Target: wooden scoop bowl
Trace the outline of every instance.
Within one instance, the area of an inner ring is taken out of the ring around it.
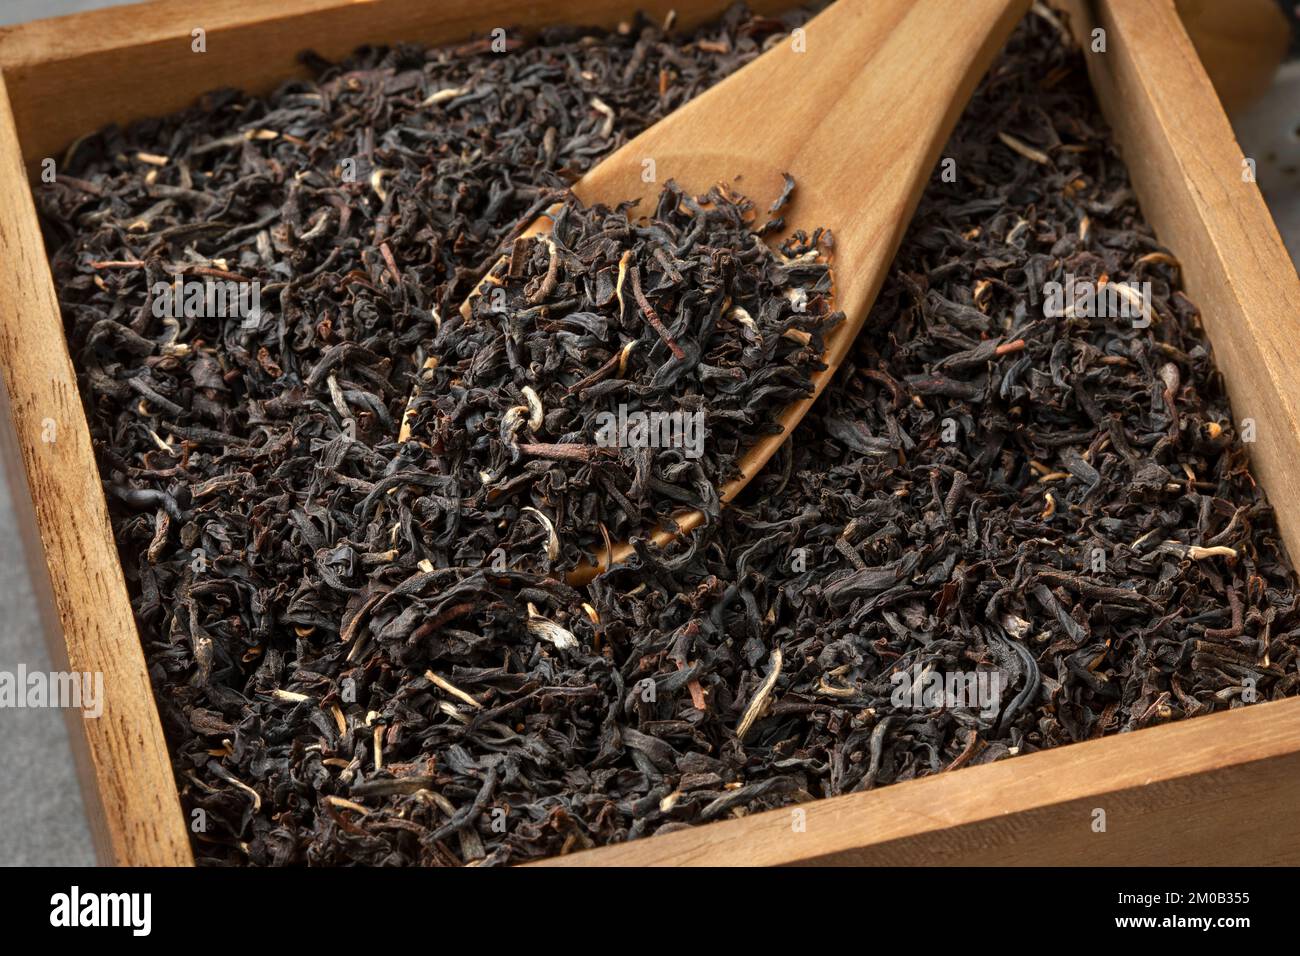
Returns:
[[[864,322],[946,141],[980,78],[1031,0],[839,0],[797,32],[635,138],[587,173],[572,189],[583,203],[613,205],[638,198],[651,210],[664,181],[675,179],[686,191],[701,194],[722,181],[764,209],[780,195],[787,171],[799,185],[783,214],[788,224],[809,230],[823,226],[833,231],[835,306],[846,318],[826,339],[825,370],[813,376],[814,394],[788,406],[778,418],[783,431],[761,438],[738,461],[740,475],[719,489],[723,504],[733,499],[777,451],[834,375]],[[581,584],[632,554],[631,544],[621,543],[570,573],[570,584]],[[704,522],[700,511],[675,516],[679,531],[655,530],[651,538],[661,546]],[[550,231],[551,219],[543,215],[522,234],[528,237]],[[645,159],[655,160],[655,182],[642,181]]]

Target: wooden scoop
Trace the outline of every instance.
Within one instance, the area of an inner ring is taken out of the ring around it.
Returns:
[[[613,205],[637,197],[652,210],[663,183],[673,178],[687,191],[699,195],[723,181],[765,210],[780,194],[787,171],[799,184],[783,214],[788,225],[809,230],[827,226],[835,236],[833,271],[836,309],[845,312],[845,321],[826,337],[825,370],[813,376],[814,394],[787,407],[778,419],[783,432],[761,438],[738,461],[740,476],[719,489],[723,504],[733,499],[777,451],[833,376],[863,324],[948,137],[975,86],[1032,0],[840,0],[748,65],[636,137],[590,171],[572,189],[583,203]],[[570,573],[569,583],[580,584],[632,554],[631,545],[624,543]],[[700,525],[705,517],[698,511],[674,517],[682,534]],[[535,235],[550,231],[551,220],[543,215],[522,234]],[[642,181],[645,159],[655,161],[655,182]],[[661,547],[675,534],[661,528],[652,533]]]

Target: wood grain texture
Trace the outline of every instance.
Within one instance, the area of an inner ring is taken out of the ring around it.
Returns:
[[[788,809],[554,861],[598,864],[707,863],[1165,863],[1300,863],[1300,828],[1279,821],[1294,819],[1300,702],[1287,701],[1022,758],[1017,761],[808,805],[808,833],[793,833]],[[1300,463],[1300,353],[1300,283],[1255,183],[1242,181],[1242,153],[1171,0],[1075,0],[1066,4],[1081,38],[1097,25],[1107,30],[1107,53],[1087,55],[1091,80],[1118,139],[1146,217],[1181,262],[1188,294],[1199,304],[1239,422],[1253,416],[1259,425],[1251,459],[1275,508],[1291,555],[1300,555],[1300,501],[1296,466]],[[1126,838],[1089,840],[1088,806],[1102,797],[1128,821]]]
[[[1224,377],[1238,429],[1248,417],[1256,422],[1257,441],[1249,445],[1253,469],[1266,491],[1292,559],[1300,558],[1300,335],[1300,281],[1256,183],[1242,180],[1244,157],[1213,88],[1169,0],[1107,0],[1095,4],[1071,0],[1068,7],[1080,36],[1099,26],[1108,32],[1108,53],[1086,55],[1089,72],[1103,110],[1115,132],[1143,212],[1159,238],[1179,260],[1187,294],[1199,307],[1217,364]]]
[[[670,179],[699,195],[721,181],[752,199],[761,215],[781,193],[786,172],[799,184],[783,215],[792,228],[827,228],[834,234],[834,307],[846,315],[841,325],[827,336],[823,370],[812,375],[813,393],[785,407],[777,419],[780,429],[749,446],[736,464],[739,475],[718,489],[722,504],[732,501],[785,443],[839,369],[866,320],[943,148],[980,79],[1030,5],[1028,0],[908,0],[870,3],[840,0],[806,24],[798,49],[793,42],[782,42],[633,139],[586,174],[573,188],[582,201],[612,205],[636,197],[651,210],[663,183]],[[600,570],[627,560],[635,551],[625,541],[569,575],[570,584],[584,584]],[[687,511],[674,516],[675,532],[658,529],[651,537],[659,546],[704,524],[703,512]],[[642,175],[646,158],[655,162],[655,179],[646,183]],[[926,63],[925,81],[917,82],[917,63]]]
[[[189,0],[166,0],[0,31],[0,263],[0,374],[8,388],[8,438],[22,469],[15,497],[26,487],[35,504],[31,545],[54,628],[65,633],[67,666],[105,672],[107,704],[100,720],[76,721],[91,815],[105,861],[178,865],[192,860],[115,548],[23,166],[62,151],[75,137],[107,123],[169,112],[222,83],[262,90],[295,73],[295,52],[306,46],[335,57],[366,41],[447,42],[503,24],[531,28],[558,21],[614,24],[637,5],[661,16],[672,0],[561,2],[379,0],[354,4],[345,0],[229,0],[196,24]],[[1300,832],[1291,823],[1300,787],[1300,700],[1262,705],[805,806],[808,832],[792,834],[788,809],[557,860],[561,863],[924,863],[1073,863],[1300,862]],[[1260,441],[1251,450],[1292,554],[1300,554],[1300,400],[1295,385],[1300,285],[1255,186],[1240,181],[1241,153],[1169,0],[1071,0],[1079,29],[1093,10],[1110,35],[1109,54],[1088,57],[1094,85],[1119,138],[1145,213],[1182,263],[1189,293],[1200,305],[1237,413],[1258,420]],[[715,15],[728,0],[692,4],[687,21]],[[207,27],[209,53],[190,53],[190,28]],[[1107,834],[1091,832],[1092,810],[1108,811]],[[40,441],[46,418],[56,422],[57,441]],[[760,10],[782,10],[785,1],[757,0]]]
[[[405,42],[433,45],[462,40],[498,27],[533,31],[550,25],[574,23],[612,27],[638,9],[657,19],[676,9],[679,23],[688,25],[712,18],[730,6],[728,0],[638,0],[437,0],[224,0],[197,8],[191,0],[152,1],[0,29],[0,68],[8,80],[18,131],[29,165],[45,156],[58,156],[75,138],[109,123],[163,115],[190,105],[200,94],[223,85],[263,93],[289,77],[304,75],[297,54],[308,48],[328,58],[340,58],[362,44]],[[751,0],[750,7],[759,12],[778,12],[792,5],[786,0]],[[191,30],[205,29],[207,53],[191,52]]]
[[[101,861],[180,866],[192,860],[168,756],[118,558],[55,295],[4,84],[0,78],[0,258],[5,270],[0,286],[0,373],[6,386],[8,459],[24,466],[13,487],[21,520],[35,521],[25,543],[38,597],[46,607],[54,667],[103,674],[103,713],[96,719],[69,712],[71,736],[81,772],[84,800]],[[29,492],[35,514],[22,508],[22,490]]]
[[[452,42],[503,25],[532,30],[558,22],[615,25],[637,7],[662,18],[675,4],[662,0],[598,0],[549,4],[464,0],[432,5],[422,0],[286,0],[272,6],[257,0],[233,0],[203,13],[200,24],[189,0],[162,0],[0,29],[0,158],[6,174],[0,195],[0,379],[6,460],[21,522],[27,522],[26,553],[56,667],[105,673],[105,714],[90,722],[70,713],[68,727],[100,862],[136,865],[191,865],[193,860],[139,641],[115,548],[26,174],[46,156],[59,156],[75,138],[110,123],[158,115],[189,106],[200,93],[226,84],[261,91],[298,74],[297,53],[306,47],[339,58],[364,42]],[[729,0],[707,0],[695,5],[679,22],[690,23],[719,14]],[[198,24],[207,29],[208,54],[191,53],[191,31]],[[49,445],[39,439],[46,419],[54,420],[59,440]],[[759,11],[786,9],[783,0],[757,0],[750,5]],[[25,512],[22,490],[33,501],[33,512]]]
[[[1291,40],[1286,17],[1275,0],[1233,0],[1232,4],[1218,0],[1176,0],[1177,11],[1202,64],[1225,108],[1234,114],[1264,94],[1271,85],[1277,70],[1286,55]]]
[[[1292,824],[1300,791],[1300,700],[1291,699],[1084,743],[894,785],[875,791],[802,804],[804,830],[796,832],[791,807],[544,861],[540,866],[759,865],[1262,865],[1300,861],[1300,828]],[[1105,812],[1105,832],[1094,831],[1097,809]]]

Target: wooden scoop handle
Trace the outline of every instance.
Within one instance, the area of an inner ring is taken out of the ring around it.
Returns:
[[[723,504],[735,497],[786,440],[839,367],[865,321],[943,147],[978,82],[1031,0],[902,0],[839,0],[798,32],[638,136],[593,169],[574,188],[581,200],[610,204],[638,196],[651,207],[662,182],[669,178],[698,193],[723,180],[764,206],[779,195],[786,171],[799,183],[785,220],[806,229],[827,226],[834,234],[835,305],[847,318],[827,339],[826,370],[813,376],[814,394],[787,407],[779,418],[783,431],[760,439],[737,463],[742,475],[719,489]],[[584,583],[600,570],[623,561],[633,552],[627,543],[569,574],[572,583]],[[704,515],[694,511],[676,518],[682,534],[700,526]],[[661,547],[675,535],[660,528],[651,537]],[[644,182],[646,160],[653,160],[655,182]]]

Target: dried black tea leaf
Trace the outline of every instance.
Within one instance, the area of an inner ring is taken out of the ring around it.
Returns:
[[[716,193],[707,206],[669,186],[655,210],[585,209],[565,199],[568,185],[624,141],[747,62],[808,17],[760,18],[736,6],[719,22],[678,35],[640,18],[613,32],[565,28],[507,44],[365,50],[261,97],[220,90],[179,115],[103,130],[74,144],[56,182],[34,189],[111,516],[185,810],[203,822],[193,846],[203,864],[499,864],[525,861],[987,762],[1297,693],[1300,628],[1295,575],[1246,454],[1253,423],[1235,421],[1177,262],[1144,225],[1125,170],[1057,16],[1035,7],[969,103],[853,352],[791,438],[728,508],[712,505],[738,454],[805,385],[833,316],[815,233],[772,252],[753,238],[780,209],[742,213],[738,198]],[[597,415],[626,410],[705,413],[701,457],[677,447],[555,453],[556,446],[596,447]],[[635,557],[577,589],[563,575],[607,535],[633,537]],[[701,503],[711,520],[661,551],[637,532]],[[519,226],[560,203],[553,238],[513,242]],[[464,318],[458,308],[502,252],[505,269]]]
[[[720,512],[719,485],[736,474],[735,461],[760,435],[781,431],[774,418],[789,404],[812,393],[811,373],[822,370],[823,335],[843,316],[830,310],[831,277],[815,235],[797,233],[774,250],[758,238],[752,204],[720,187],[694,198],[669,181],[649,218],[627,208],[584,207],[572,197],[552,212],[553,230],[514,241],[509,257],[492,269],[464,317],[459,309],[443,320],[404,418],[404,433],[431,452],[426,468],[454,479],[463,505],[481,515],[479,560],[499,548],[511,556],[510,567],[567,570],[596,557],[609,535],[619,541],[672,523],[672,514],[688,508],[715,520]],[[529,552],[545,553],[545,562],[528,561]],[[476,557],[461,549],[458,561]]]

